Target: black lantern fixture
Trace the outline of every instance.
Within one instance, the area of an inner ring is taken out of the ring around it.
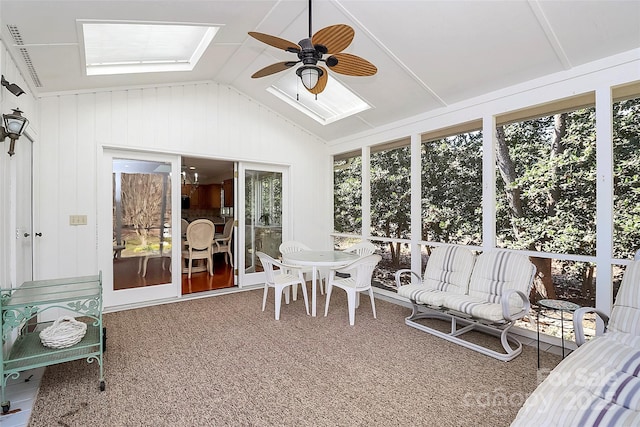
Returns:
[[[10,147],[8,153],[12,157],[15,153],[14,149],[15,147],[15,142],[22,134],[28,122],[27,118],[22,116],[22,112],[18,109],[13,109],[13,114],[3,114],[3,125],[0,129],[0,140],[4,141],[8,136],[10,140]]]
[[[0,82],[2,86],[7,88],[13,95],[18,96],[19,96],[25,93],[21,88],[17,84],[8,82],[4,77],[2,74]]]

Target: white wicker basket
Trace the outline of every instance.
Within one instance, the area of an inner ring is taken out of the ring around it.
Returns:
[[[69,347],[75,345],[83,338],[86,333],[87,328],[87,324],[76,320],[70,316],[63,316],[59,318],[50,326],[41,331],[39,335],[43,345],[50,348],[56,348],[56,349]]]

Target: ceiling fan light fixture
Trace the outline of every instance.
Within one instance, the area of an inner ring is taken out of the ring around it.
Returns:
[[[261,78],[285,70],[297,63],[303,63],[296,71],[306,89],[316,96],[325,90],[328,80],[328,69],[347,76],[371,76],[377,72],[377,68],[368,61],[358,56],[341,52],[351,44],[355,34],[353,28],[345,24],[332,25],[319,30],[313,35],[312,30],[312,0],[309,0],[309,36],[301,40],[297,44],[281,38],[267,34],[249,31],[249,35],[257,40],[274,47],[297,55],[299,61],[289,61],[272,64],[254,73],[250,78]],[[317,65],[319,61],[326,63],[327,69]],[[323,58],[327,54],[332,55],[325,59]]]
[[[304,86],[309,90],[314,89],[318,83],[319,78],[323,75],[323,70],[315,66],[306,66],[306,65],[297,69],[296,73],[300,78]]]

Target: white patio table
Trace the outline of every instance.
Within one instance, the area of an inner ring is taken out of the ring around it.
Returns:
[[[339,251],[325,251],[309,250],[283,254],[283,259],[284,263],[294,266],[308,266],[312,267],[312,299],[311,303],[312,309],[312,316],[316,317],[316,302],[317,288],[318,268],[329,267],[339,267],[344,266],[358,259],[358,254]]]

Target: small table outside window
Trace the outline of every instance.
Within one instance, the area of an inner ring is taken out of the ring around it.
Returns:
[[[543,299],[537,302],[540,308],[537,312],[537,347],[538,369],[540,368],[540,329],[539,324],[540,312],[542,308],[560,311],[561,334],[562,352],[562,357],[564,360],[565,354],[564,329],[564,312],[573,312],[579,308],[579,305],[568,301],[551,299]]]

